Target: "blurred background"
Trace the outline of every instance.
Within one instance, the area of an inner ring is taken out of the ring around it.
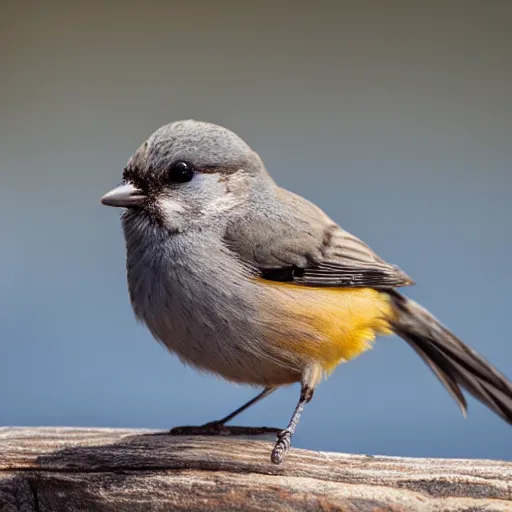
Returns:
[[[99,197],[119,182],[125,161],[154,129],[175,119],[194,118],[221,124],[236,132],[260,153],[278,183],[321,205],[341,225],[361,237],[384,258],[403,267],[418,283],[406,293],[423,304],[512,379],[511,291],[512,147],[512,1],[480,1],[202,2],[16,2],[3,0],[0,21],[0,219],[2,284],[0,294],[0,424],[168,428],[218,419],[257,392],[185,368],[134,321],[126,291],[123,242],[118,211],[100,206]],[[322,385],[304,414],[294,441],[296,447],[374,454],[512,459],[511,428],[471,398],[467,421],[428,369],[404,342],[395,337],[380,339],[374,350],[341,367]],[[300,392],[294,385],[276,393],[243,415],[236,424],[285,426]]]

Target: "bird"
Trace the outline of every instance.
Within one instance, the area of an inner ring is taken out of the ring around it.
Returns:
[[[130,300],[136,318],[146,325],[153,337],[186,364],[235,383],[264,388],[257,396],[224,418],[198,427],[200,432],[222,427],[238,414],[283,386],[300,383],[299,399],[287,427],[279,430],[269,460],[278,465],[284,460],[306,404],[311,400],[318,384],[336,368],[371,348],[377,336],[398,335],[421,357],[466,414],[467,404],[463,389],[512,425],[512,383],[490,363],[458,338],[423,307],[398,290],[415,283],[401,268],[382,259],[364,242],[341,227],[312,202],[277,185],[259,155],[243,139],[223,126],[188,118],[162,126],[147,139],[129,159],[123,171],[121,184],[100,198],[103,205],[124,208],[121,219],[126,249],[126,273]]]

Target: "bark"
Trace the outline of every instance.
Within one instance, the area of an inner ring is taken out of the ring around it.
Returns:
[[[281,467],[268,461],[273,442],[229,436],[172,436],[151,431],[103,429],[53,428],[0,428],[0,511],[149,511],[320,511],[464,511],[512,511],[512,463],[502,461],[422,459],[340,454],[293,449]]]

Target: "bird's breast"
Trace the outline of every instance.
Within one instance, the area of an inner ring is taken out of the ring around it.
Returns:
[[[127,239],[127,276],[131,302],[136,316],[147,325],[153,336],[178,355],[181,360],[200,369],[216,373],[230,380],[258,385],[275,385],[293,382],[300,379],[300,371],[279,359],[265,335],[258,313],[258,286],[249,276],[246,268],[223,247],[213,243],[211,238],[205,240],[179,235],[131,246]]]

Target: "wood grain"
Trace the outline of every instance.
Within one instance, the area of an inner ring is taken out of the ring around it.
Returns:
[[[512,512],[512,463],[500,461],[423,459],[379,457],[321,452],[293,449],[283,465],[275,466],[268,461],[273,442],[226,436],[189,437],[137,430],[57,428],[0,428],[0,511],[148,511],[325,511],[448,511],[474,511]]]

